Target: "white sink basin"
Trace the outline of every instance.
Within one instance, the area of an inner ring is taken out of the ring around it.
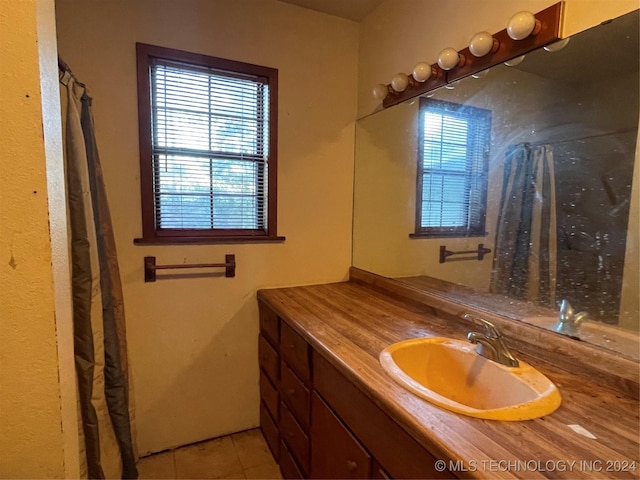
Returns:
[[[396,343],[383,350],[379,358],[382,367],[395,381],[408,390],[431,403],[452,411],[477,418],[514,421],[537,418],[551,413],[557,409],[561,402],[561,396],[555,385],[544,375],[520,360],[520,367],[508,367],[482,357],[475,352],[475,345],[468,342],[445,338],[417,338]]]

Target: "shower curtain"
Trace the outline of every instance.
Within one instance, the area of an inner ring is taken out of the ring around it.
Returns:
[[[78,82],[64,62],[60,61],[61,98],[67,109],[63,119],[68,218],[69,226],[74,335],[74,349],[79,401],[82,471],[87,478],[137,478],[136,461],[132,439],[128,368],[126,351],[125,322],[122,291],[110,215],[94,133],[91,100],[84,85]]]
[[[550,145],[531,146],[527,144],[520,144],[510,148],[507,154],[505,163],[502,194],[496,232],[495,252],[489,291],[555,308],[557,249],[556,207],[553,150]]]

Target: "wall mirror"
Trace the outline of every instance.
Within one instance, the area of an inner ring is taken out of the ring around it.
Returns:
[[[632,357],[639,358],[639,217],[637,149],[639,110],[639,10],[582,32],[550,48],[530,52],[517,66],[500,65],[419,97],[365,117],[357,121],[354,200],[353,266],[409,284],[544,328],[556,330],[560,300],[567,299],[576,312],[587,312],[587,319],[570,336]],[[448,256],[449,252],[467,252]]]

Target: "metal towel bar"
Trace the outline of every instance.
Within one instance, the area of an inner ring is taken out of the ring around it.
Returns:
[[[477,254],[474,256],[466,257],[450,260],[483,260],[485,254],[491,253],[491,249],[484,247],[484,244],[478,244],[477,250],[456,251],[456,252],[447,250],[445,245],[440,246],[439,263],[445,263],[448,257],[453,255],[468,254]]]

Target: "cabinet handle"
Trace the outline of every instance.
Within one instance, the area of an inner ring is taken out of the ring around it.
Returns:
[[[294,344],[290,344],[288,345],[289,349],[293,350],[294,348],[295,350],[295,346]]]
[[[288,389],[287,392],[288,395],[293,396],[295,395],[295,390],[293,389]]]
[[[348,471],[352,472],[356,471],[356,470],[358,466],[356,462],[351,460],[347,460],[347,467]]]

